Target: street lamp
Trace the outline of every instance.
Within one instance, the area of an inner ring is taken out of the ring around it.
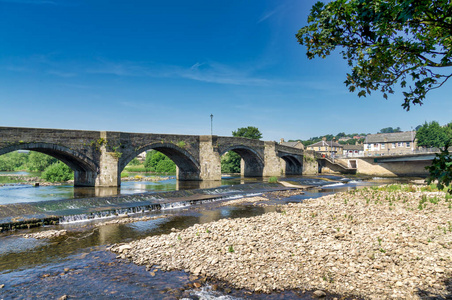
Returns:
[[[213,114],[210,115],[211,121],[211,135],[213,135]]]
[[[411,152],[415,151],[414,150],[414,141],[413,132],[413,128],[411,125]]]

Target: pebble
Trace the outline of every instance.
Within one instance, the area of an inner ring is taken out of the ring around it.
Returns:
[[[66,230],[46,230],[48,231],[36,232],[38,233],[25,234],[21,235],[25,238],[46,239],[49,238],[54,238],[68,234]]]
[[[320,290],[317,290],[313,292],[314,297],[321,298],[326,296],[326,293],[325,292]]]
[[[276,211],[249,218],[223,219],[211,223],[199,224],[170,234],[151,236],[144,239],[111,246],[109,250],[120,254],[128,244],[127,255],[137,265],[159,265],[164,270],[185,270],[195,275],[200,275],[224,281],[236,288],[268,293],[292,289],[310,290],[373,299],[386,299],[395,296],[400,299],[421,299],[416,291],[420,289],[439,298],[446,298],[449,294],[444,283],[452,274],[452,232],[449,228],[452,217],[443,192],[421,192],[418,187],[412,192],[376,190],[367,188],[313,199],[307,199],[299,203],[278,206]],[[442,199],[437,203],[425,202],[421,211],[418,207],[421,200]]]

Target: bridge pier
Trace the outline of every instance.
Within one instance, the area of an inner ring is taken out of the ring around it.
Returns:
[[[199,139],[199,151],[200,171],[199,175],[198,180],[221,180],[221,162],[220,155],[218,151],[216,146],[216,142],[217,136],[202,135]]]
[[[74,170],[74,186],[77,187],[92,187],[96,186],[96,179],[97,175],[96,172],[90,171],[88,171]]]
[[[120,174],[119,161],[120,155],[115,152],[107,152],[107,145],[108,142],[107,137],[107,132],[103,131],[100,133],[100,137],[104,142],[100,145],[99,149],[100,153],[99,168],[95,184],[96,187],[116,187],[120,186],[121,181]]]
[[[276,147],[276,142],[269,141],[265,141],[267,142],[264,142],[265,147],[264,150],[264,165],[263,174],[261,174],[265,177],[276,176],[280,176],[284,171],[281,164],[281,159],[278,157]]]

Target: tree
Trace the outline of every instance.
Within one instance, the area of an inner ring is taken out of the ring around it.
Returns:
[[[324,58],[338,47],[342,49],[341,54],[352,69],[344,82],[351,92],[357,91],[359,97],[369,95],[373,91],[381,91],[385,100],[399,84],[402,89],[404,98],[403,108],[409,110],[411,105],[422,104],[428,91],[441,87],[452,75],[448,67],[452,67],[452,40],[451,36],[452,26],[452,6],[449,0],[433,0],[427,1],[405,0],[334,0],[327,3],[318,2],[312,7],[308,20],[308,25],[300,29],[296,36],[300,44],[307,46],[307,57],[311,59],[317,56]]]
[[[444,148],[445,149],[441,149],[440,153],[436,154],[431,166],[425,167],[429,171],[429,175],[427,179],[428,184],[435,181],[437,182],[437,187],[441,190],[447,188],[449,194],[452,194],[452,189],[450,185],[452,182],[452,155],[448,152],[449,144],[446,144]]]
[[[251,139],[258,139],[258,140],[262,138],[262,134],[257,127],[250,126],[246,127],[239,128],[235,131],[231,132],[234,137],[243,137]]]
[[[58,161],[57,159],[51,156],[41,153],[33,151],[30,151],[28,158],[28,164],[27,162],[28,170],[33,171],[43,171],[48,167]]]
[[[28,153],[20,153],[16,151],[15,151],[0,156],[0,171],[9,171],[24,170],[26,169],[26,165],[28,162]]]
[[[396,127],[395,129],[391,127],[386,127],[388,128],[384,128],[379,131],[379,133],[392,133],[401,132],[401,131],[400,127]]]
[[[232,151],[225,153],[221,158],[221,172],[224,173],[240,173],[241,168],[240,167],[241,161],[241,157],[236,153]]]
[[[141,165],[141,163],[136,157],[134,158],[130,161],[128,165],[135,166]]]
[[[420,127],[416,133],[416,137],[418,146],[427,147],[433,147],[440,148],[445,146],[450,141],[450,137],[448,135],[448,131],[447,127],[441,127],[438,122],[434,121],[428,123],[426,122]]]
[[[224,154],[221,160],[221,169],[222,173],[240,173],[241,157],[236,153],[232,151],[227,152],[229,153]],[[251,126],[239,128],[231,133],[235,137],[243,137],[253,139],[262,139],[262,134],[258,128]]]
[[[60,182],[67,181],[73,179],[74,179],[74,174],[72,169],[68,166],[60,161],[57,162],[47,167],[42,174],[42,178],[50,182]]]
[[[175,173],[176,171],[176,166],[174,162],[172,160],[162,153],[154,150],[152,150],[148,152],[147,151],[145,163],[144,164],[146,169],[152,172],[161,173]]]

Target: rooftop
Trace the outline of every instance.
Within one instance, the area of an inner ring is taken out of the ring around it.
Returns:
[[[395,142],[409,142],[413,141],[416,135],[416,131],[408,131],[404,132],[391,133],[373,134],[368,134],[365,140],[365,143],[369,144],[370,143],[374,143]]]

